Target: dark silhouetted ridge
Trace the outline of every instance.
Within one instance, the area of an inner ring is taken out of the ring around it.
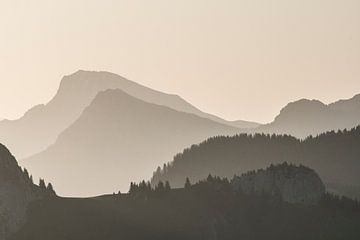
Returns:
[[[174,157],[174,160],[155,172],[152,179],[153,185],[159,181],[169,181],[172,185],[177,187],[182,186],[186,178],[189,177],[191,181],[197,181],[205,178],[210,174],[230,178],[236,174],[243,173],[252,169],[262,168],[270,164],[280,163],[285,161],[296,164],[303,164],[315,169],[326,183],[335,183],[352,186],[359,186],[360,180],[359,174],[360,170],[360,150],[359,146],[360,140],[360,126],[349,130],[334,132],[328,132],[315,137],[311,137],[302,141],[289,136],[277,135],[268,135],[262,134],[248,135],[244,134],[231,137],[217,137],[211,138],[203,142],[198,145],[194,145]],[[354,198],[355,195],[348,192],[346,194]],[[338,193],[344,193],[340,188]]]

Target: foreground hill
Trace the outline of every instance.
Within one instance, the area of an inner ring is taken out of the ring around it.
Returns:
[[[338,187],[339,185],[348,186],[359,186],[360,180],[360,144],[360,126],[349,131],[331,132],[326,133],[314,138],[312,137],[302,141],[290,136],[276,135],[240,135],[232,137],[219,137],[211,138],[198,145],[194,145],[175,156],[173,161],[161,169],[159,168],[154,174],[152,181],[153,185],[160,180],[164,181],[168,180],[174,186],[181,186],[187,176],[193,181],[197,181],[205,178],[209,173],[220,176],[227,177],[231,177],[236,174],[248,171],[252,169],[261,168],[272,163],[278,163],[286,161],[292,163],[303,164],[315,169],[326,183],[337,183],[331,185],[333,189],[337,189],[338,193],[344,193],[345,187]]]
[[[277,165],[272,165],[264,170],[262,169],[245,173],[240,176],[235,176],[232,181],[233,188],[240,192],[248,194],[267,195],[273,196],[277,195],[285,202],[307,204],[305,205],[317,204],[325,193],[325,187],[321,179],[315,171],[305,166],[296,166],[285,162],[285,163]]]
[[[300,138],[304,138],[310,135],[316,135],[327,131],[343,129],[350,129],[360,124],[360,94],[350,99],[337,101],[328,105],[316,100],[311,100],[303,99],[289,104],[281,110],[280,114],[275,119],[272,123],[263,125],[256,129],[256,132],[283,134],[288,134]]]
[[[291,204],[273,196],[245,194],[233,190],[229,181],[209,176],[207,180],[182,189],[168,189],[159,184],[155,190],[149,188],[145,183],[138,185],[133,185],[129,194],[118,194],[86,199],[53,199],[35,202],[29,210],[29,222],[14,236],[13,240],[60,240],[64,239],[75,240],[122,239],[145,240],[153,239],[160,240],[185,240],[200,239],[213,240],[244,239],[261,240],[265,239],[272,240],[327,240],[338,239],[357,240],[360,236],[360,207],[358,203],[344,198],[340,199],[327,194],[323,195],[319,202],[313,205]]]
[[[26,167],[36,176],[42,176],[52,182],[60,195],[83,196],[96,195],[114,191],[119,188],[123,190],[127,189],[129,182],[151,177],[152,170],[159,164],[170,158],[190,144],[200,142],[210,136],[235,134],[240,130],[193,114],[177,111],[167,107],[149,103],[133,97],[120,90],[108,90],[98,94],[90,105],[74,123],[61,134],[55,143],[46,150],[30,158],[23,160],[21,164]]]
[[[234,122],[228,122],[213,115],[207,114],[201,111],[190,104],[177,95],[167,94],[149,88],[128,80],[118,75],[107,72],[77,71],[79,72],[66,76],[62,79],[58,90],[56,94],[47,104],[35,106],[31,109],[22,117],[16,120],[6,120],[0,121],[0,141],[9,147],[18,158],[23,158],[39,152],[45,149],[54,142],[60,133],[69,126],[80,116],[83,111],[92,101],[99,92],[109,89],[120,89],[132,96],[143,100],[150,103],[166,106],[179,111],[195,114],[202,117],[208,118],[221,123],[238,127],[243,127],[258,126],[257,124],[244,121]]]
[[[26,214],[28,205],[34,200],[41,199],[47,196],[53,195],[53,192],[42,189],[34,185],[31,178],[29,176],[27,171],[22,171],[15,159],[4,145],[0,144],[0,240],[6,240],[12,234],[18,230],[27,220],[27,216]]]

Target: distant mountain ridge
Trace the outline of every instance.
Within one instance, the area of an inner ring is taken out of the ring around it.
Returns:
[[[22,165],[27,167],[35,176],[42,176],[51,181],[59,193],[67,195],[78,194],[82,196],[89,196],[107,193],[119,188],[123,190],[128,187],[130,181],[136,181],[150,177],[154,167],[170,158],[187,146],[212,136],[221,135],[232,135],[238,133],[239,129],[188,113],[177,111],[168,107],[149,103],[129,95],[120,89],[101,91],[75,122],[60,135],[55,143],[44,151],[22,161]]]
[[[39,152],[45,149],[55,141],[59,134],[69,126],[80,116],[82,112],[92,101],[99,92],[109,89],[120,89],[130,95],[150,103],[166,106],[182,112],[192,113],[202,117],[208,118],[221,123],[237,127],[248,127],[249,125],[256,126],[256,124],[244,121],[232,123],[210,114],[204,113],[187,102],[177,95],[163,93],[138,84],[120,76],[109,72],[100,72],[79,70],[73,74],[63,77],[56,95],[46,104],[41,104],[34,107],[27,111],[24,116],[17,120],[6,120],[0,121],[0,141],[7,145],[18,158],[23,158]]]
[[[281,110],[280,113],[273,122],[258,127],[254,132],[258,132],[282,134],[288,134],[300,138],[304,138],[310,135],[316,136],[327,131],[336,130],[350,129],[360,124],[360,94],[346,100],[340,100],[327,105],[317,100],[313,100],[303,99],[290,103]]]

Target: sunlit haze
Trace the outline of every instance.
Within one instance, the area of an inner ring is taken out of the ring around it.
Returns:
[[[161,91],[177,94],[204,111],[216,114],[230,120],[240,119],[267,122],[271,121],[288,102],[303,98],[318,99],[326,103],[343,98],[349,98],[360,91],[360,0],[306,0],[300,1],[278,0],[257,0],[253,1],[239,0],[183,0],[179,1],[159,0],[100,0],[54,1],[0,0],[0,118],[17,118],[34,105],[47,102],[55,94],[62,76],[71,74],[79,69],[90,70],[103,70],[113,72],[139,83]]]

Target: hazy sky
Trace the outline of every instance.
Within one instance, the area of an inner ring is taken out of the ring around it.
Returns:
[[[117,73],[137,82],[159,90],[178,94],[202,110],[230,119],[242,119],[269,122],[287,102],[302,98],[315,98],[328,102],[341,98],[348,98],[360,91],[360,0],[173,0],[58,0],[0,0],[0,117],[15,118],[20,116],[31,106],[48,101],[55,93],[61,78],[79,69],[90,70],[105,70]]]

